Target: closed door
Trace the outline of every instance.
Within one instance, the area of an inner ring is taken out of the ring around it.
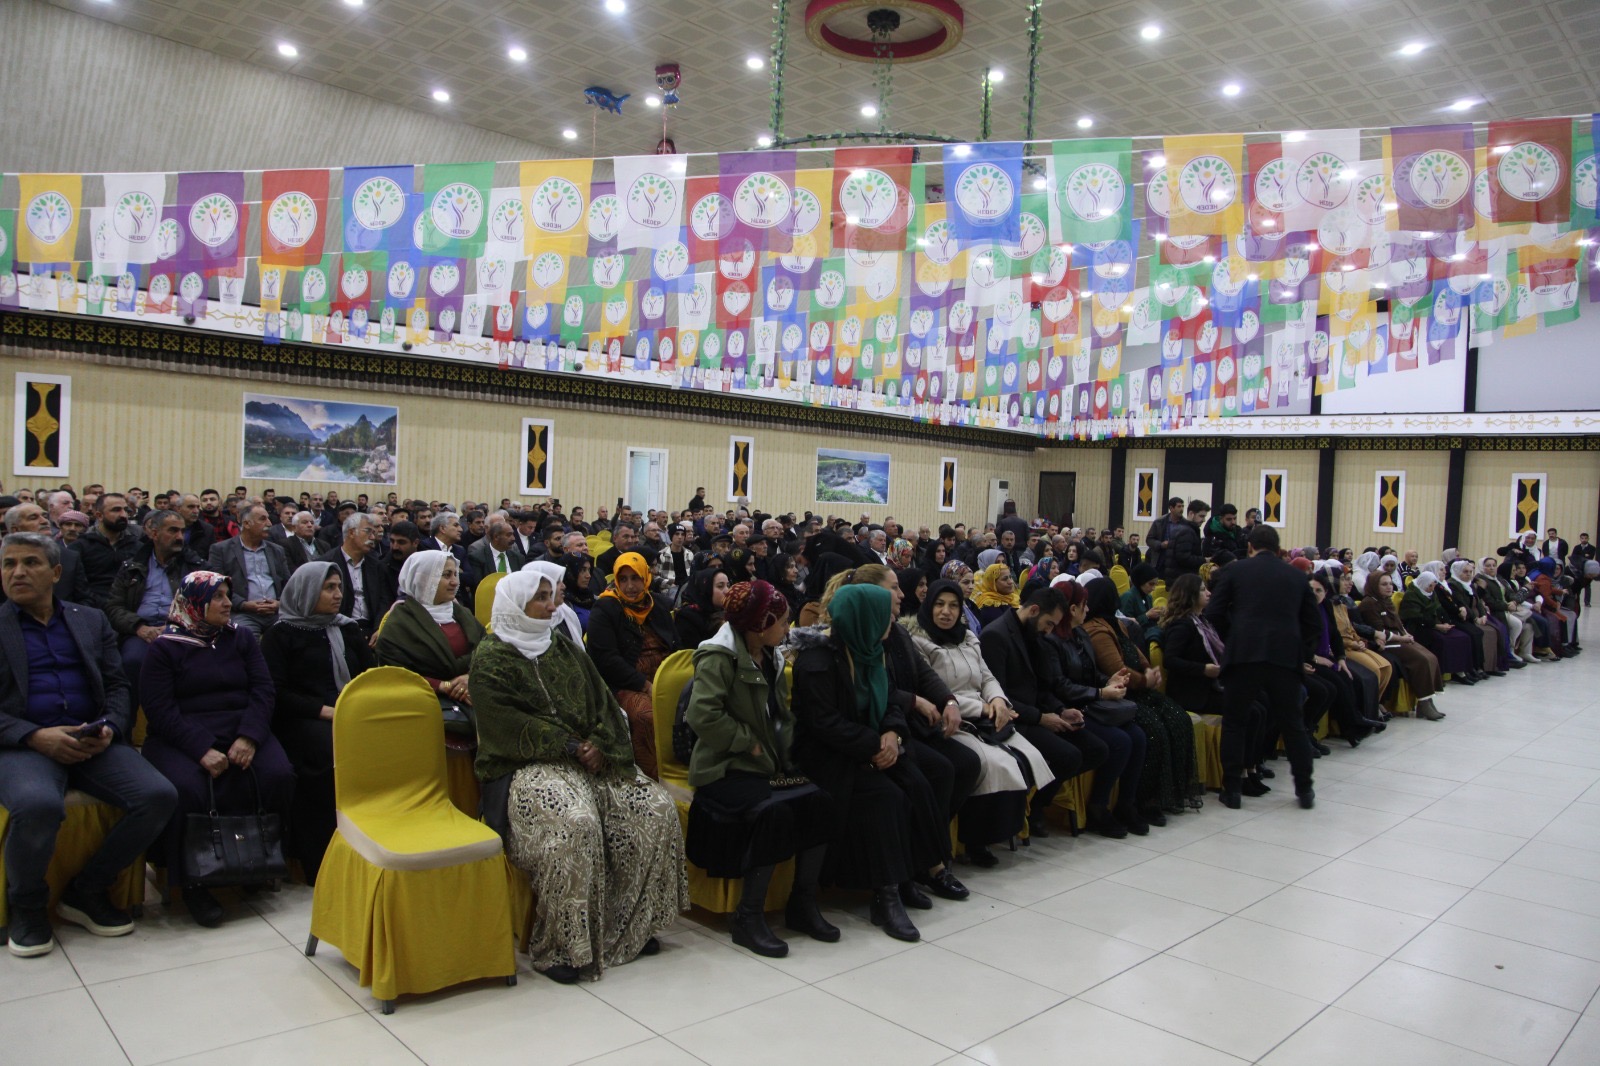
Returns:
[[[629,448],[627,460],[625,502],[635,510],[664,509],[666,505],[666,487],[667,451],[658,449]]]
[[[1075,507],[1076,472],[1041,472],[1039,480],[1038,513],[1054,524],[1060,526],[1070,525]]]

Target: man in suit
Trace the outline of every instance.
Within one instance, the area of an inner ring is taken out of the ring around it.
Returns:
[[[298,509],[297,505],[290,499],[269,503],[262,501],[274,519],[273,524],[269,527],[267,537],[280,547],[287,550],[289,540],[293,537],[292,527],[294,517]]]
[[[1312,750],[1303,719],[1304,675],[1310,673],[1321,616],[1307,576],[1280,559],[1278,530],[1259,524],[1247,539],[1248,558],[1228,565],[1218,575],[1204,616],[1225,640],[1221,679],[1225,690],[1221,751],[1224,779],[1221,796],[1224,805],[1237,810],[1241,805],[1242,773],[1259,759],[1264,738],[1282,733],[1301,808],[1313,807]],[[1269,710],[1264,729],[1257,722],[1250,707],[1259,697]]]
[[[289,523],[290,537],[283,546],[291,574],[300,566],[321,554],[322,548],[315,539],[317,529],[315,516],[308,510],[303,510],[296,513]]]
[[[146,534],[139,550],[117,573],[103,607],[112,628],[118,636],[122,670],[128,681],[131,692],[137,694],[141,669],[149,646],[165,629],[174,593],[190,572],[207,568],[204,560],[184,546],[185,529],[181,516],[169,510],[151,511],[145,523]]]
[[[459,570],[464,573],[468,562],[467,549],[462,546],[464,531],[459,518],[455,513],[448,511],[439,511],[433,518],[430,524],[431,537],[423,539],[420,546],[425,550],[439,550],[451,555],[457,560]]]
[[[1591,606],[1592,586],[1595,581],[1586,574],[1586,564],[1596,559],[1596,548],[1590,541],[1589,533],[1579,533],[1579,543],[1572,548],[1571,563],[1577,571],[1577,588],[1582,592],[1585,607]]]
[[[1044,647],[1043,640],[1065,614],[1067,603],[1058,589],[1038,589],[1021,604],[985,626],[979,638],[983,659],[1000,683],[1016,717],[1016,730],[1040,751],[1050,768],[1055,780],[1038,784],[1029,814],[1030,834],[1045,835],[1044,814],[1064,782],[1105,762],[1109,748],[1086,733],[1083,746],[1067,739],[1067,734],[1077,734],[1084,726],[1082,710],[1066,707],[1054,692],[1061,678],[1054,652]]]
[[[539,516],[535,511],[514,511],[509,515],[514,524],[513,533],[514,538],[513,543],[527,559],[533,559],[542,543],[538,532]]]
[[[62,599],[76,603],[88,603],[89,591],[80,556],[77,551],[63,544],[61,555],[62,576],[57,586],[57,593]],[[49,520],[44,511],[33,503],[19,503],[6,511],[4,517],[5,533],[36,532],[49,535]]]
[[[468,568],[471,575],[471,586],[475,590],[479,582],[491,572],[509,573],[519,571],[527,560],[514,544],[515,534],[510,522],[504,515],[494,514],[487,520],[485,537],[474,543],[468,554]]]
[[[109,622],[100,610],[57,600],[54,589],[60,577],[60,545],[41,533],[8,534],[0,544],[0,576],[8,601],[0,607],[0,801],[11,818],[4,851],[9,907],[9,951],[20,958],[49,953],[55,946],[47,909],[50,890],[45,878],[65,811],[65,791],[73,786],[120,807],[125,812],[59,899],[59,916],[101,936],[122,936],[133,931],[133,918],[110,903],[109,887],[162,833],[177,803],[176,789],[126,742],[133,725],[132,704]]]
[[[343,586],[340,612],[357,621],[368,636],[374,633],[383,616],[393,604],[396,595],[395,588],[389,581],[387,572],[375,551],[377,528],[370,515],[352,513],[342,525],[343,539],[341,544],[318,556],[319,560],[333,562],[339,570]]]
[[[613,534],[613,545],[599,556],[595,563],[595,579],[602,583],[613,574],[616,561],[621,555],[638,550],[638,534],[630,525],[619,524]]]
[[[237,626],[252,630],[259,638],[277,618],[278,598],[291,573],[286,554],[280,546],[267,539],[266,534],[270,519],[263,504],[251,504],[241,510],[238,536],[213,544],[207,564],[211,570],[229,577],[233,620]]]
[[[315,540],[324,555],[341,543],[344,538],[344,524],[352,514],[357,513],[355,501],[346,501],[337,505],[336,520],[330,522],[325,520],[315,535]]]
[[[1557,529],[1553,527],[1547,531],[1547,537],[1540,546],[1544,555],[1553,556],[1562,567],[1566,565],[1569,553],[1569,546],[1567,542],[1559,537]]]

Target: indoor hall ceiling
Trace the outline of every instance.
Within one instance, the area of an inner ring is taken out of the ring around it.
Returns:
[[[1585,113],[1600,109],[1600,0],[1045,0],[1035,137],[1080,137],[1079,117],[1093,117],[1092,135],[1170,134],[1379,126]],[[628,0],[622,15],[609,14],[602,0],[307,0],[48,0],[58,6],[218,54],[578,154],[648,153],[659,136],[663,111],[646,108],[658,62],[677,62],[683,68],[682,105],[665,113],[680,152],[750,149],[769,124],[769,71],[749,69],[747,58],[769,54],[773,12],[770,0]],[[995,88],[993,139],[1021,137],[1027,51],[1025,0],[965,0],[965,37],[941,59],[896,65],[890,107],[891,128],[975,138],[981,73],[987,65],[1007,74]],[[824,56],[805,36],[803,0],[791,0],[785,102],[786,134],[876,128],[860,108],[877,100],[871,65]],[[581,91],[592,84],[630,95],[619,116],[587,107]],[[1141,27],[1154,23],[1163,31],[1153,42],[1141,38]],[[1427,46],[1413,57],[1399,53],[1408,41]],[[512,46],[527,50],[524,63],[507,57]],[[1234,98],[1221,93],[1229,81],[1242,89]],[[1448,111],[1453,102],[1471,100],[1470,110]],[[293,58],[279,54],[280,43],[299,50]]]

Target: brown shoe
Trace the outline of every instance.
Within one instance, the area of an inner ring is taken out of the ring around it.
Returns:
[[[1434,706],[1431,698],[1426,698],[1418,702],[1416,709],[1416,716],[1426,720],[1435,721],[1443,719],[1445,715]]]

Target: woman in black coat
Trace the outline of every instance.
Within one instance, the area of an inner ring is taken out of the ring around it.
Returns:
[[[264,635],[261,648],[276,689],[273,729],[288,754],[298,777],[291,817],[291,844],[308,884],[313,884],[335,825],[335,804],[332,717],[339,694],[354,676],[377,664],[359,624],[338,612],[342,599],[342,579],[334,563],[315,559],[295,570],[279,599],[279,619]]]
[[[702,570],[695,573],[683,594],[673,615],[678,650],[694,650],[716,633],[723,622],[723,605],[732,582],[728,574],[720,570]]]

